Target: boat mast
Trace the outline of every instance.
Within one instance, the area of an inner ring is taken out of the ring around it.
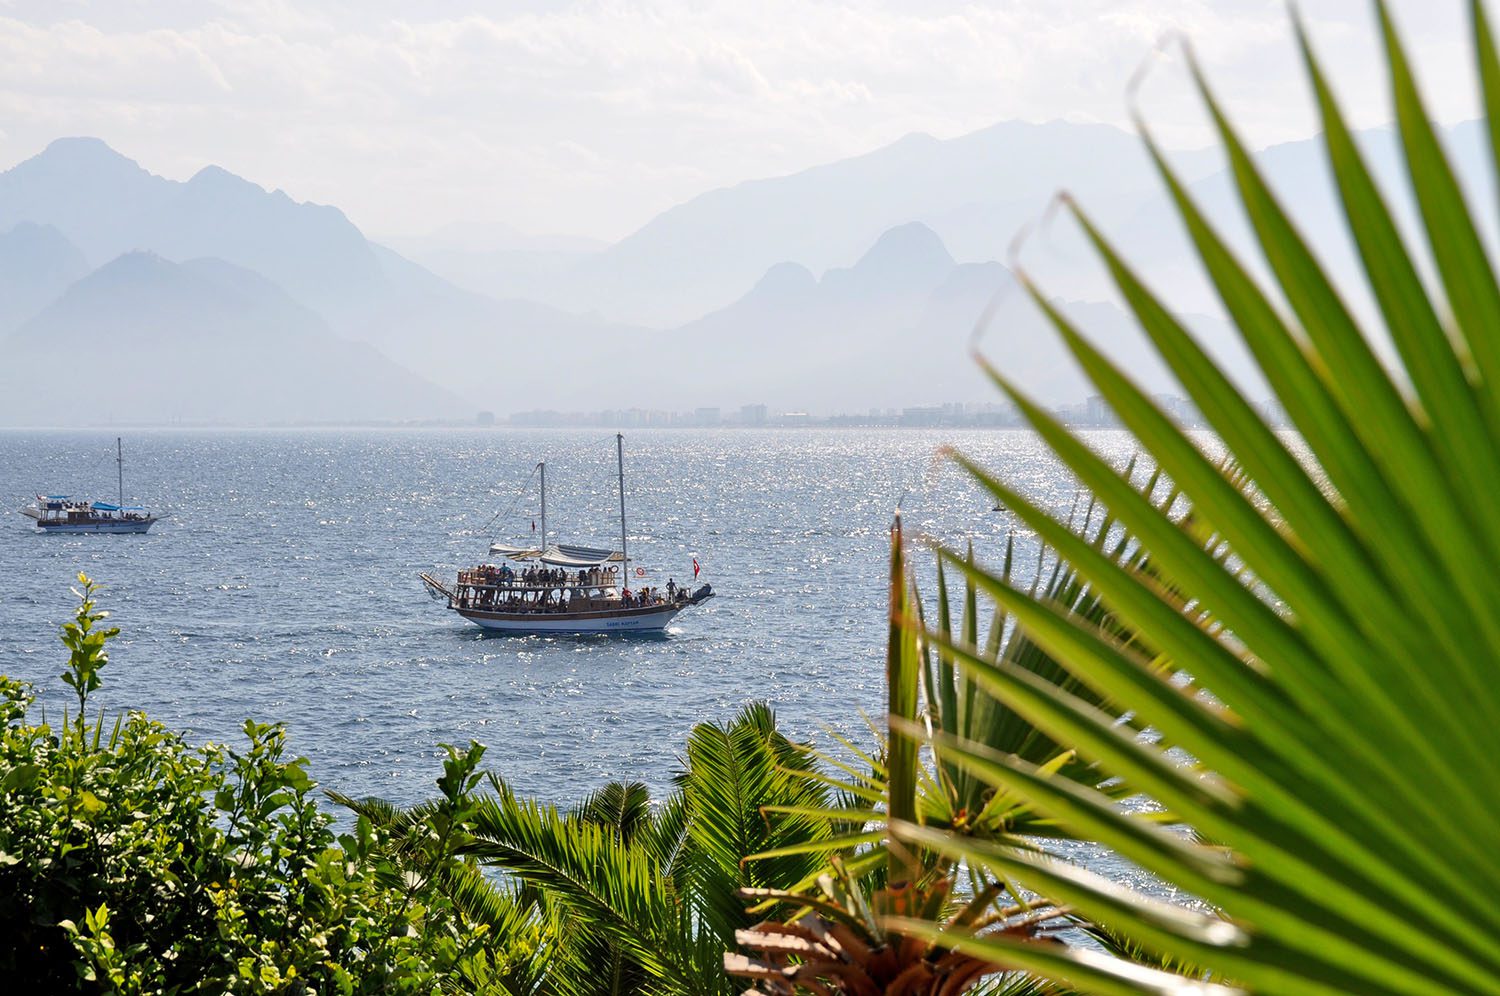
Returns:
[[[541,538],[540,549],[544,554],[547,546],[546,504],[545,462],[541,462],[537,465],[540,472],[541,516]]]
[[[122,445],[121,438],[117,436],[117,468],[119,499],[119,505],[123,510],[123,464]]]
[[[624,591],[629,582],[629,561],[626,540],[625,491],[623,469],[623,434],[617,433],[617,449],[620,510],[622,569],[622,579],[621,590]]]

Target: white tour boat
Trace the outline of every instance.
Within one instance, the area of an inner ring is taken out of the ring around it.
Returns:
[[[121,440],[117,438],[117,465],[119,489],[119,503],[75,499],[67,495],[37,495],[34,504],[19,511],[33,520],[38,531],[49,533],[103,533],[136,534],[144,533],[163,516],[153,514],[142,506],[125,506],[123,488],[123,456]]]
[[[547,543],[545,463],[540,465],[542,544],[539,548],[492,544],[489,552],[497,561],[458,571],[457,582],[450,588],[427,573],[419,575],[431,594],[465,619],[487,630],[517,633],[661,632],[679,612],[713,598],[712,586],[705,584],[693,590],[670,583],[668,588],[630,587],[631,568],[626,545],[623,435],[617,434],[621,540],[620,550]],[[635,577],[639,586],[646,571],[637,568]]]

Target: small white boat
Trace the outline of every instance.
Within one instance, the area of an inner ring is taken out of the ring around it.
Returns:
[[[498,561],[460,570],[452,588],[425,572],[419,575],[431,595],[446,602],[449,609],[486,630],[514,633],[557,633],[660,632],[680,613],[715,596],[707,583],[693,590],[670,583],[666,589],[628,586],[632,576],[626,541],[623,454],[623,435],[617,435],[619,477],[621,542],[619,550],[547,543],[545,463],[540,464],[542,547],[516,547],[493,543],[489,551]],[[646,573],[637,567],[637,579]]]
[[[121,440],[117,438],[117,464],[120,501],[116,503],[74,498],[67,495],[37,495],[34,504],[19,511],[33,520],[38,531],[49,533],[97,533],[142,534],[161,518],[141,506],[128,506],[124,504],[123,479],[123,456]]]

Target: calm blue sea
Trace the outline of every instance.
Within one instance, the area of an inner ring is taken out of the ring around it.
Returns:
[[[478,430],[127,431],[125,495],[172,514],[145,536],[39,536],[16,510],[39,490],[115,498],[114,431],[8,431],[0,438],[0,671],[37,682],[49,711],[68,704],[56,627],[72,612],[71,578],[82,569],[106,586],[104,601],[122,631],[96,701],[109,709],[138,708],[201,739],[235,742],[243,719],[282,720],[324,786],[412,802],[433,793],[441,742],[483,741],[487,763],[523,792],[565,804],[609,779],[640,779],[665,792],[689,729],[698,720],[727,718],[748,700],[769,699],[792,735],[827,741],[825,726],[860,734],[860,710],[880,715],[887,528],[900,501],[909,533],[925,532],[997,559],[1011,520],[935,452],[952,443],[1062,510],[1076,489],[1030,433],[851,430],[636,431],[625,437],[631,557],[650,569],[652,584],[689,580],[694,556],[720,596],[679,618],[666,638],[484,636],[425,595],[416,572],[479,562],[491,539],[525,540],[537,511],[532,468],[547,460],[552,538],[609,545],[618,533],[614,438],[603,431]],[[1106,432],[1094,441],[1125,456],[1126,439]]]

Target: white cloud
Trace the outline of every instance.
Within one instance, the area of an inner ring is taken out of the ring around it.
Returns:
[[[416,231],[463,219],[508,221],[523,228],[618,236],[665,207],[711,187],[858,153],[917,130],[949,137],[1005,118],[1125,121],[1125,82],[1165,32],[1189,35],[1246,132],[1263,144],[1303,136],[1314,128],[1285,10],[1280,0],[1019,0],[989,3],[847,0],[466,3],[444,0],[418,8],[385,0],[293,4],[282,0],[219,0],[215,3],[21,0],[0,5],[0,167],[24,158],[60,134],[97,134],[155,171],[181,176],[210,161],[299,197],[338,204],[374,233]],[[1369,4],[1363,0],[1308,0],[1302,8],[1357,123],[1388,119]],[[1440,115],[1452,121],[1475,113],[1462,4],[1409,1],[1395,4]],[[1205,140],[1202,115],[1176,67],[1156,71],[1141,99],[1163,139],[1181,146]]]

